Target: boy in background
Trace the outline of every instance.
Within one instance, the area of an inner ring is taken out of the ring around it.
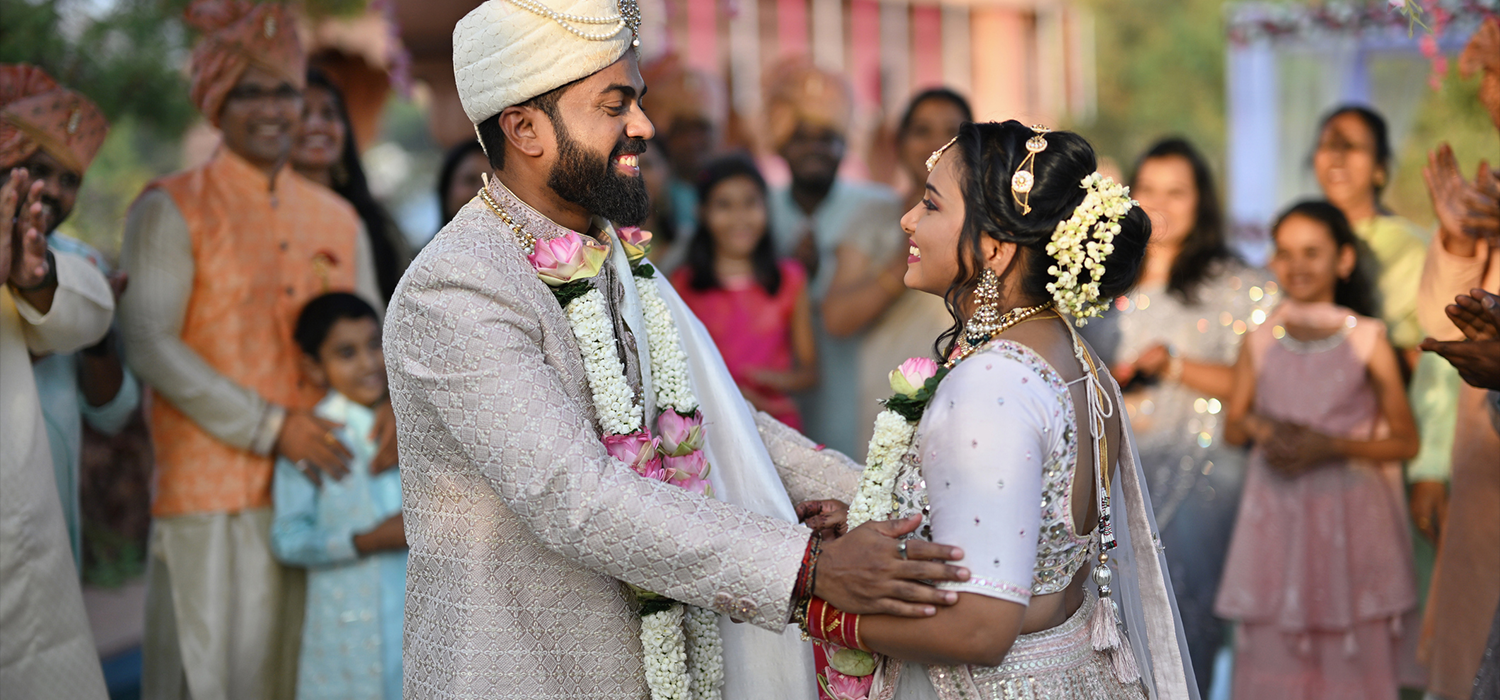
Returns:
[[[328,392],[313,414],[343,426],[333,432],[352,455],[347,474],[335,480],[320,479],[318,469],[279,458],[273,484],[275,516],[271,534],[273,552],[284,564],[308,567],[307,603],[297,683],[298,699],[363,698],[401,698],[401,649],[407,551],[401,507],[399,470],[370,471],[378,445],[370,437],[375,418],[374,407],[386,398],[387,381],[379,322],[372,306],[350,293],[328,293],[310,300],[298,318],[293,337],[303,352],[301,363],[306,378]]]

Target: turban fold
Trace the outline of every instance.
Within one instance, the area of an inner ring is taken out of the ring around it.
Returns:
[[[766,87],[767,101],[767,127],[773,148],[781,149],[801,124],[829,128],[842,134],[848,131],[852,114],[852,99],[849,86],[843,77],[818,67],[807,59],[795,58],[784,61],[769,73]]]
[[[487,0],[458,21],[453,34],[453,64],[460,100],[467,116],[476,125],[510,107],[597,72],[618,61],[635,42],[640,16],[636,0]]]
[[[223,103],[248,67],[252,65],[272,73],[300,89],[305,85],[306,58],[298,37],[293,14],[284,5],[269,3],[256,4],[245,0],[195,0],[186,10],[185,21],[204,34],[192,52],[191,99],[205,117],[216,127]]]
[[[108,128],[106,120],[95,104],[82,95],[59,85],[41,69],[27,64],[0,65],[0,167],[11,168],[24,161],[39,149],[44,150],[68,169],[80,175],[84,173],[104,141]]]
[[[670,132],[675,121],[697,119],[705,121],[718,128],[723,128],[727,120],[728,108],[724,87],[717,77],[704,71],[684,66],[677,54],[668,54],[641,68],[642,76],[649,90],[649,98],[642,107],[660,133]]]

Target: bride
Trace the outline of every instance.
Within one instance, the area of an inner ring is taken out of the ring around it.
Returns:
[[[926,196],[900,222],[912,240],[906,286],[944,297],[956,326],[944,335],[946,363],[912,359],[891,375],[894,395],[877,421],[864,479],[841,524],[839,505],[824,505],[810,524],[838,531],[871,520],[923,515],[920,537],[961,546],[970,580],[938,586],[957,595],[957,603],[924,618],[847,614],[813,597],[798,618],[815,641],[823,697],[893,699],[1194,698],[1196,690],[1129,428],[1120,410],[1118,388],[1070,321],[1085,321],[1135,283],[1150,231],[1149,221],[1124,188],[1097,174],[1094,150],[1076,134],[1009,122],[963,125],[956,138],[929,158]]]

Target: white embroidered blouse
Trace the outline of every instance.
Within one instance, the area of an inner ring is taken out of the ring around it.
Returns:
[[[940,386],[923,417],[897,483],[897,498],[903,517],[921,510],[926,521],[919,533],[925,538],[961,547],[967,556],[956,564],[968,567],[973,574],[968,582],[939,584],[939,588],[978,594],[1028,605],[1031,596],[1061,592],[1090,556],[1090,533],[1075,533],[1072,514],[1072,486],[1078,452],[1075,419],[1069,387],[1046,361],[1025,345],[1002,340],[958,365]]]

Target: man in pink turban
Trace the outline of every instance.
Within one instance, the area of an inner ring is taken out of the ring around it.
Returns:
[[[303,304],[326,291],[356,291],[379,309],[369,248],[354,210],[339,196],[285,167],[302,116],[305,61],[292,13],[283,5],[239,0],[196,0],[187,11],[187,23],[204,32],[192,54],[191,98],[222,136],[222,145],[206,164],[150,183],[128,212],[121,259],[132,280],[120,303],[121,332],[131,369],[156,392],[148,417],[156,459],[150,546],[143,693],[152,698],[289,698],[301,629],[301,572],[278,564],[270,547],[272,473],[276,456],[335,479],[345,475],[349,451],[334,433],[338,426],[311,415],[322,392],[299,375],[299,352],[291,333]]]
[[[104,682],[83,605],[61,500],[54,476],[53,452],[33,370],[32,357],[70,352],[97,343],[109,328],[115,304],[103,275],[82,257],[48,250],[47,235],[71,208],[81,176],[101,144],[106,129],[103,118],[88,99],[61,87],[41,70],[28,65],[0,65],[0,248],[0,631],[0,687],[7,697],[105,698]]]

